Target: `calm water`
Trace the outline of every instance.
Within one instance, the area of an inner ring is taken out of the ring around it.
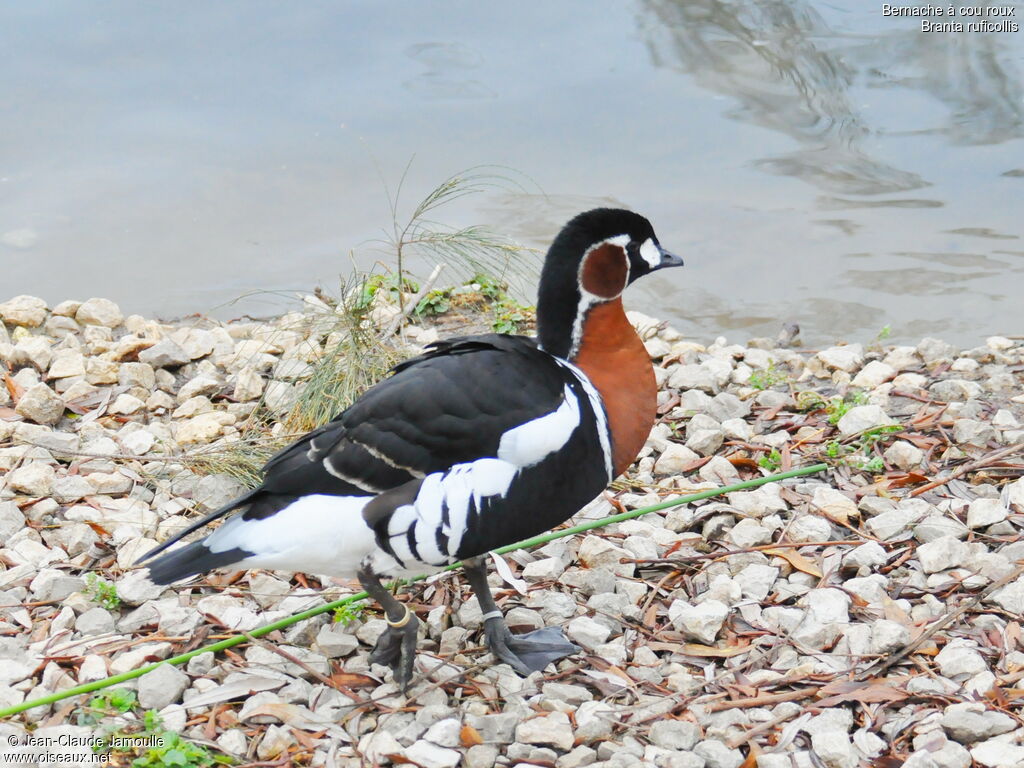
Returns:
[[[875,0],[656,0],[529,3],[399,1],[271,3],[230,1],[212,4],[195,2],[6,3],[0,11],[0,105],[0,294],[33,293],[54,301],[98,295],[117,299],[124,309],[167,317],[211,310],[220,317],[276,312],[281,301],[264,294],[224,304],[251,291],[333,286],[354,257],[365,266],[378,256],[368,243],[392,220],[381,178],[394,185],[413,156],[405,187],[405,208],[450,174],[481,163],[508,166],[523,174],[523,186],[465,200],[442,213],[448,224],[486,224],[532,246],[543,247],[566,217],[595,204],[622,204],[650,216],[664,245],[685,254],[688,267],[633,289],[632,306],[663,316],[701,339],[775,334],[782,321],[797,320],[808,343],[870,339],[888,323],[896,340],[935,335],[971,346],[987,334],[1024,334],[1024,6],[1016,6],[1019,33],[920,33],[920,20],[884,18]]]

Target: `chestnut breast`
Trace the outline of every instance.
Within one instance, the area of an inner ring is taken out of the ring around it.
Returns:
[[[650,358],[643,344],[626,317],[620,297],[591,307],[583,323],[578,350],[573,361],[588,377],[599,392],[605,405],[612,445],[614,473],[617,477],[633,462],[647,440],[656,416],[657,388]]]

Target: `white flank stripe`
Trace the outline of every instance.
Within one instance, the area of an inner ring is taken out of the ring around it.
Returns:
[[[604,405],[599,392],[583,371],[571,363],[552,355],[556,362],[571,371],[581,383],[590,400],[597,421],[596,430],[604,457],[606,470],[610,482],[614,478],[610,437]]]
[[[498,450],[498,458],[521,468],[532,466],[565,445],[580,423],[580,412],[579,403],[571,388],[566,384],[563,394],[563,401],[556,410],[506,431],[501,438]]]
[[[656,268],[661,262],[661,254],[660,250],[650,237],[640,246],[639,254],[652,269]]]
[[[222,552],[237,547],[255,554],[239,563],[247,566],[296,571],[351,578],[359,567],[362,560],[376,548],[373,531],[367,526],[362,516],[362,510],[371,497],[312,495],[302,497],[273,515],[264,519],[245,521],[240,515],[233,517],[206,538],[205,544],[213,553]]]

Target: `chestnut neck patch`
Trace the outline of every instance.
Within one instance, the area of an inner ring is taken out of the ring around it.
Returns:
[[[612,299],[621,294],[626,285],[628,277],[628,263],[624,248],[616,243],[606,242],[591,250],[585,257],[580,268],[579,278],[581,287],[588,293],[600,299]]]

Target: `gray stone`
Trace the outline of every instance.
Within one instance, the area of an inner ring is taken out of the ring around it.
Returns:
[[[845,346],[838,346],[823,350],[817,354],[817,358],[829,368],[841,370],[851,373],[859,367],[863,361],[863,347],[859,343]]]
[[[992,602],[1009,612],[1016,615],[1024,614],[1024,575],[1019,578],[989,595],[986,602]]]
[[[951,678],[971,676],[985,671],[989,668],[984,659],[974,645],[965,640],[956,639],[949,642],[935,658],[942,675]]]
[[[1012,731],[1016,728],[1016,721],[1004,713],[986,710],[985,705],[981,703],[969,702],[949,705],[945,710],[940,721],[941,726],[951,738],[962,744],[970,744]]]
[[[51,568],[45,568],[40,570],[29,586],[35,600],[43,601],[57,601],[62,600],[71,594],[82,590],[85,586],[83,579],[60,570]]]
[[[178,701],[189,684],[189,677],[175,666],[168,664],[161,664],[151,671],[141,676],[138,680],[138,704],[145,709],[162,709],[167,706]]]
[[[316,639],[316,646],[327,658],[335,658],[347,656],[357,649],[359,645],[358,638],[338,625],[325,625],[320,627]]]
[[[86,636],[103,634],[113,632],[115,628],[115,624],[113,616],[105,609],[100,607],[93,607],[79,615],[76,621],[75,626],[76,630]]]
[[[6,542],[18,532],[24,528],[26,520],[19,508],[14,502],[4,501],[0,503],[0,541]]]
[[[849,436],[882,426],[890,426],[899,423],[894,420],[878,405],[864,405],[851,408],[839,421],[837,426],[842,435]]]
[[[910,630],[895,621],[881,619],[872,624],[871,651],[877,654],[886,654],[900,650],[910,641]]]
[[[728,615],[728,607],[723,603],[717,600],[710,599],[693,606],[683,600],[676,600],[669,606],[669,618],[675,627],[685,635],[707,644],[714,642]]]
[[[902,440],[897,440],[885,450],[883,457],[885,461],[900,469],[907,471],[919,468],[924,457],[924,453],[918,448],[910,442]]]
[[[697,414],[689,420],[686,428],[687,440],[685,446],[703,456],[710,456],[721,446],[724,440],[724,434],[719,423],[711,417],[704,414]]]
[[[163,339],[147,349],[141,351],[138,355],[139,362],[145,363],[155,368],[177,367],[188,363],[191,359],[187,352],[170,339]]]
[[[1010,512],[1000,499],[979,498],[972,501],[968,507],[967,522],[968,527],[972,529],[984,528],[1006,520]]]
[[[496,747],[486,744],[471,746],[466,752],[464,758],[464,768],[492,768],[496,765],[499,754],[499,750]]]
[[[731,749],[722,742],[715,740],[705,740],[696,745],[693,752],[704,760],[706,768],[738,768],[744,761],[743,753],[737,749]]]
[[[834,729],[814,733],[811,738],[813,750],[827,768],[856,768],[860,763],[859,756],[847,733],[842,730]]]
[[[656,745],[665,749],[678,750],[692,750],[700,738],[700,727],[691,721],[675,720],[659,720],[652,724],[648,733],[648,738]]]
[[[957,567],[962,564],[968,555],[968,549],[966,544],[953,536],[944,536],[921,545],[917,549],[917,555],[925,573],[933,573]]]
[[[566,633],[571,640],[586,649],[592,651],[607,641],[611,633],[608,627],[588,616],[580,616],[570,621],[566,628]]]

